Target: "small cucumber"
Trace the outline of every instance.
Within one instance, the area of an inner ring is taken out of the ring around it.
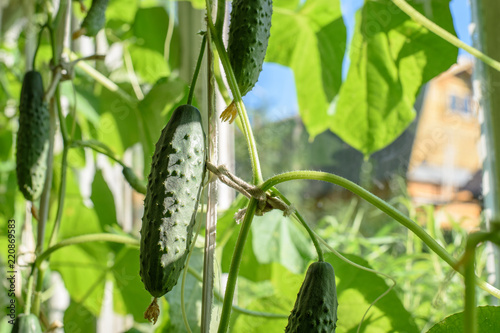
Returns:
[[[95,37],[100,30],[104,28],[106,19],[105,14],[108,4],[108,0],[92,0],[91,6],[86,16],[82,22],[80,29],[76,31],[73,35],[73,39],[75,39],[82,35],[85,35],[91,37]]]
[[[288,324],[285,329],[285,333],[326,333],[335,332],[337,319],[337,310],[338,304],[337,299],[334,268],[327,262],[315,262],[310,265],[305,278],[298,294],[295,305],[288,319]]]
[[[269,40],[270,34],[272,11],[272,0],[233,0],[230,18],[229,37],[227,50],[231,66],[233,70],[242,96],[251,90],[257,81],[262,68]]]
[[[194,106],[184,105],[176,109],[168,123],[162,131],[153,156],[151,170],[148,181],[141,232],[140,255],[140,275],[146,289],[154,298],[160,297],[172,289],[176,284],[185,263],[191,242],[198,202],[200,196],[205,166],[205,136],[203,132],[200,113]],[[148,319],[156,321],[157,315],[149,315],[147,310],[145,315]]]
[[[28,71],[24,77],[21,92],[19,113],[19,127],[17,135],[16,168],[18,186],[26,199],[32,201],[38,199],[42,192],[46,177],[47,159],[49,147],[50,123],[50,118],[48,108],[46,104],[43,100],[44,92],[42,78],[39,72],[33,71]]]
[[[23,314],[19,314],[12,328],[12,333],[42,333],[42,331],[38,318],[33,314],[29,314],[27,315]]]

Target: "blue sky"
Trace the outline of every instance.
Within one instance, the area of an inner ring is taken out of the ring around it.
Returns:
[[[274,121],[289,117],[297,114],[298,108],[292,71],[286,67],[277,64],[265,63],[257,83],[253,90],[246,95],[243,99],[249,109],[259,110],[266,113],[267,117],[270,121]],[[450,8],[453,16],[455,28],[458,37],[467,44],[471,44],[471,38],[468,30],[470,22],[470,11],[469,0],[453,0],[450,4]],[[350,40],[355,24],[354,19],[355,13],[362,5],[364,0],[341,0],[341,7],[345,24],[347,29],[348,39]],[[349,58],[345,56],[343,66],[343,77],[346,75],[349,63]],[[459,55],[463,56],[468,54],[461,49]],[[249,114],[252,119],[252,112]]]

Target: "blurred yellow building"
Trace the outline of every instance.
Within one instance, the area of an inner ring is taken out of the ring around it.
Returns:
[[[408,191],[414,202],[418,204],[434,204],[437,208],[438,223],[445,228],[449,226],[452,221],[458,222],[465,228],[469,230],[478,227],[481,209],[480,203],[477,199],[480,195],[480,180],[481,162],[478,149],[480,136],[480,126],[477,113],[472,100],[472,62],[454,65],[451,69],[432,80],[427,86],[416,135],[412,150],[408,172]]]

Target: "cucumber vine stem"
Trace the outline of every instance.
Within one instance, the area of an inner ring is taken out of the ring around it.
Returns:
[[[257,199],[252,198],[249,203],[242,224],[235,247],[230,267],[226,286],[226,290],[218,329],[218,333],[223,333],[227,332],[231,315],[231,311],[234,295],[238,274],[240,264],[245,244],[257,206]]]
[[[217,11],[216,15],[217,15],[215,24],[215,28],[219,36],[222,36],[224,23],[225,17],[226,1],[224,0],[218,0],[217,3]]]
[[[61,165],[61,177],[59,189],[58,206],[55,220],[51,235],[49,239],[49,246],[53,246],[56,241],[62,217],[63,210],[65,198],[66,187],[67,165],[67,159],[69,148],[71,143],[71,139],[68,134],[66,126],[65,119],[62,112],[61,98],[60,91],[57,87],[56,92],[56,101],[61,132],[62,136],[63,145],[63,149]]]
[[[135,247],[139,247],[139,240],[131,237],[122,235],[106,233],[99,233],[95,234],[87,234],[73,237],[65,239],[60,241],[56,244],[48,248],[37,257],[34,264],[36,267],[40,267],[43,261],[47,258],[55,251],[61,248],[72,245],[91,242],[112,242],[125,244],[130,245]]]
[[[263,181],[259,158],[254,137],[242,98],[238,85],[222,40],[222,36],[218,34],[216,29],[212,22],[211,15],[211,11],[207,2],[207,16],[208,18],[207,23],[212,35],[212,40],[215,45],[225,72],[238,112],[238,116],[240,117],[242,123],[243,133],[246,139],[249,150],[251,160],[253,176],[253,184],[258,184]]]
[[[194,92],[197,80],[201,66],[204,54],[206,42],[206,35],[203,35],[202,41],[201,43],[200,50],[195,69],[191,82],[191,85],[189,91],[187,100],[187,104],[192,105],[193,95],[194,97]]]
[[[293,180],[298,180],[303,179],[323,181],[338,185],[348,190],[362,198],[413,232],[418,237],[434,252],[439,256],[455,270],[463,275],[464,271],[457,267],[458,262],[421,227],[398,210],[383,200],[356,184],[342,177],[329,173],[317,171],[293,171],[276,175],[267,180],[260,186],[263,191],[265,191],[280,183]],[[500,291],[496,288],[475,276],[475,283],[482,289],[494,296],[500,299]]]
[[[410,5],[404,0],[392,0],[395,5],[414,20],[429,30],[453,45],[466,51],[483,62],[496,70],[500,71],[500,63],[492,58],[486,55],[477,49],[465,43],[456,37],[427,18]]]

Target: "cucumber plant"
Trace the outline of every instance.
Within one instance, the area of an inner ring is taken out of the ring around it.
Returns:
[[[43,191],[47,161],[54,162],[49,150],[49,114],[57,117],[63,145],[62,161],[60,165],[58,197],[52,236],[46,250],[44,235],[48,214],[41,216],[37,236],[37,257],[28,281],[25,313],[33,314],[18,316],[18,331],[41,332],[40,323],[48,329],[40,302],[43,292],[44,269],[50,266],[49,258],[51,253],[69,245],[99,241],[116,242],[138,247],[139,274],[134,273],[154,299],[144,316],[155,324],[159,316],[157,300],[174,288],[185,265],[192,242],[194,222],[205,172],[205,138],[200,119],[210,112],[192,107],[193,89],[189,95],[187,104],[177,107],[162,132],[156,145],[146,189],[133,170],[121,162],[103,143],[91,144],[96,135],[94,128],[83,122],[81,128],[88,127],[80,140],[75,140],[67,129],[58,79],[59,70],[65,65],[58,51],[62,49],[62,42],[55,37],[65,35],[56,29],[70,26],[64,7],[68,1],[62,1],[57,16],[47,15],[53,57],[51,85],[56,93],[51,99],[51,113],[44,101],[44,91],[40,74],[32,71],[26,73],[21,90],[17,158],[17,176],[20,189],[27,200],[36,200],[41,194],[50,195],[50,185]],[[207,46],[212,57],[211,47],[215,47],[226,72],[229,86],[235,99],[223,114],[221,119],[233,121],[237,110],[242,117],[240,126],[248,144],[254,174],[252,184],[246,183],[234,175],[227,174],[235,187],[250,198],[248,206],[235,214],[243,219],[232,257],[219,325],[219,333],[228,332],[239,267],[254,214],[263,214],[273,207],[270,199],[281,200],[290,208],[290,202],[274,187],[280,183],[300,179],[320,180],[343,186],[376,206],[415,233],[436,253],[452,267],[457,268],[457,262],[436,242],[417,225],[384,201],[349,181],[331,174],[311,171],[296,171],[274,176],[266,180],[262,177],[256,147],[241,97],[249,92],[258,80],[266,53],[270,33],[273,5],[271,0],[233,1],[228,47],[224,48],[220,26],[224,21],[225,0],[218,0],[217,22],[212,22],[210,0],[207,4]],[[107,156],[121,164],[123,176],[137,192],[145,193],[144,212],[139,240],[129,235],[115,235],[110,232],[72,237],[62,241],[58,240],[58,229],[63,217],[68,151],[74,147],[85,147]],[[336,328],[338,303],[333,266],[324,261],[319,239],[297,211],[285,209],[304,226],[317,251],[318,261],[309,266],[284,332],[334,332]],[[142,98],[142,89],[147,90],[152,82],[145,82],[133,75],[134,69],[125,61],[137,99],[124,90],[105,75],[86,66],[79,67],[84,72],[101,83],[104,88],[112,91],[134,108]],[[108,0],[94,0],[90,9],[74,37],[82,35],[95,36],[105,25]],[[138,133],[144,146],[150,138],[149,128],[141,123],[148,115],[137,111]],[[281,6],[279,15],[297,14]],[[113,36],[113,41],[131,36],[127,33]],[[176,103],[181,99],[170,98],[166,104]],[[315,17],[313,21],[319,24],[323,17]],[[322,49],[321,57],[325,57],[328,50]],[[204,56],[201,50],[197,67]],[[327,34],[324,30],[313,31],[318,34]],[[79,121],[74,120],[73,131]],[[30,309],[32,295],[34,306]],[[98,93],[101,87],[91,91]],[[82,115],[75,114],[73,120]],[[122,24],[124,30],[129,24]],[[312,9],[304,6],[304,11]]]

